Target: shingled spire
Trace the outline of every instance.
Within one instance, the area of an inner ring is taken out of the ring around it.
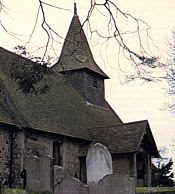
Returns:
[[[76,3],[74,3],[74,14],[67,34],[62,50],[59,60],[53,67],[53,69],[59,72],[64,72],[74,70],[85,69],[85,68],[94,72],[101,76],[105,79],[109,77],[99,68],[99,67],[96,63],[91,52],[88,42],[81,24],[79,18],[77,14],[77,10]]]

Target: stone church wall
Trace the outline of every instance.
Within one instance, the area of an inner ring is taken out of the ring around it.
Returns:
[[[45,134],[35,132],[32,130],[33,131],[28,131],[26,132],[25,147],[25,159],[26,159],[30,156],[37,156],[39,157],[44,155],[48,155],[52,156],[52,147],[53,145],[52,138]]]
[[[13,136],[13,158],[14,162],[13,160],[14,165],[13,166],[13,170],[14,184],[17,185],[21,186],[22,184],[21,176],[20,175],[24,167],[24,155],[25,139],[25,132],[23,130],[19,130],[15,132]]]
[[[60,183],[63,179],[67,178],[74,177],[79,179],[79,174],[80,176],[79,170],[80,172],[79,155],[79,144],[73,141],[67,140],[63,142],[63,166],[54,166],[54,172],[55,176],[54,178],[55,182],[54,184],[56,185]]]
[[[8,181],[10,173],[10,131],[6,126],[2,125],[0,125],[0,180],[2,183],[3,184],[8,184]]]
[[[62,137],[59,135],[55,135],[43,133],[40,133],[32,131],[28,131],[27,133],[26,131],[25,148],[25,161],[32,155],[40,157],[46,155],[53,157],[53,142],[54,142],[59,139],[63,142],[62,145],[62,153],[63,165],[61,166],[54,165],[54,176],[55,184],[61,183],[60,182],[64,179],[70,177],[74,177],[79,178],[79,170],[80,172],[79,165],[79,156],[80,154],[79,149],[80,145],[80,141],[72,139],[73,138],[66,138]]]

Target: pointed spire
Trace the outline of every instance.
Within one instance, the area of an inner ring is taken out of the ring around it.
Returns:
[[[81,24],[78,16],[77,15],[77,10],[76,3],[74,3],[74,15],[71,22],[63,47],[61,53],[59,60],[52,68],[59,72],[63,72],[72,70],[83,69],[85,68],[90,70],[100,75],[105,79],[109,78],[100,68],[96,63],[94,59],[90,48],[88,42]]]
[[[75,2],[74,5],[74,16],[77,15],[77,7]]]

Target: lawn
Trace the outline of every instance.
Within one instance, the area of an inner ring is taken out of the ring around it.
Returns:
[[[33,192],[27,192],[28,191],[22,190],[22,189],[5,189],[2,194],[37,194],[37,193],[33,193]],[[44,192],[42,194],[51,194],[49,192]],[[41,194],[41,193],[40,194]]]
[[[33,194],[35,193],[30,193],[24,190],[20,189],[5,189],[2,194]]]
[[[171,192],[175,193],[175,188],[173,187],[137,187],[136,189],[136,193],[144,193],[142,194],[146,193],[144,194],[149,193],[155,193],[160,192],[158,193],[165,192]]]
[[[136,189],[136,193],[142,194],[140,193],[146,194],[153,193],[170,192],[175,193],[175,188],[171,187],[137,187]],[[8,189],[4,190],[2,194],[37,194],[35,193],[27,192],[27,191],[20,189]],[[46,192],[44,193],[42,194],[50,194]]]

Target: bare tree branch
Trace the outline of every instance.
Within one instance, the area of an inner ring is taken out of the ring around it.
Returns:
[[[55,8],[60,10],[72,12],[71,11],[70,9],[67,9],[60,7],[50,4],[49,4],[45,2],[41,1],[42,3],[42,4]]]
[[[51,39],[53,40],[53,36],[52,33],[56,35],[58,37],[62,39],[64,38],[61,36],[51,27],[50,26],[46,20],[45,13],[44,9],[43,4],[46,5],[56,8],[61,9],[63,9],[55,6],[53,6],[51,5],[41,1],[42,0],[38,0],[39,2],[39,9],[40,7],[39,11],[41,9],[42,16],[43,18],[42,23],[41,25],[44,31],[46,32],[47,36],[47,40],[45,49],[44,53],[43,58],[44,59],[47,53],[49,44]],[[51,46],[53,49],[53,43],[51,40]]]
[[[35,22],[34,25],[34,26],[30,35],[29,39],[26,43],[26,44],[30,43],[31,40],[33,35],[38,21],[40,9],[40,5],[38,8],[38,9]],[[26,45],[25,44],[25,46],[26,46]]]
[[[145,29],[146,36],[153,44],[153,41],[149,35],[150,26],[145,22],[143,20],[139,19],[128,13],[126,13],[122,10],[119,7],[113,0],[89,0],[90,6],[87,12],[87,15],[82,25],[82,29],[86,22],[91,33],[91,37],[94,34],[98,37],[102,39],[106,42],[110,40],[115,40],[119,46],[118,53],[118,57],[122,53],[131,63],[134,68],[135,68],[136,74],[135,78],[139,77],[145,79],[144,75],[147,71],[143,68],[148,67],[154,70],[157,66],[156,62],[160,58],[152,56],[151,49],[150,51],[148,39],[146,43],[148,49],[145,48],[142,41],[142,30],[141,26],[144,25]],[[45,6],[64,11],[72,12],[70,10],[65,8],[54,5],[41,0],[37,0],[39,4],[34,25],[28,40],[24,46],[30,43],[37,26],[40,20],[40,13],[42,17],[41,20],[41,26],[47,36],[43,58],[43,60],[51,49],[56,55],[54,44],[56,42],[60,44],[58,39],[62,40],[64,38],[52,28],[49,23],[46,16]],[[100,15],[101,13],[101,17],[105,17],[105,21],[107,21],[106,25],[104,24],[105,27],[107,27],[107,33],[100,32],[97,28],[92,28],[91,23],[91,19],[96,10]],[[130,22],[133,21],[135,25],[135,29],[130,31],[131,30],[124,30],[126,31],[121,30],[118,20],[119,17],[126,19],[126,22]],[[127,34],[132,34],[137,35],[137,39],[138,43],[139,51],[135,51],[133,47],[132,49],[127,42],[126,37]],[[15,37],[15,34],[11,33],[3,24],[0,18],[0,24],[4,31],[10,35]],[[0,0],[0,14],[4,8]],[[55,36],[58,38],[57,40]]]
[[[9,31],[2,21],[1,16],[0,18],[0,25],[5,32],[9,35],[22,42],[26,42],[24,41],[18,37],[21,36],[13,32]],[[0,0],[0,17],[3,12],[7,15],[9,15],[7,11],[5,11],[9,9],[3,4],[2,3]]]
[[[90,7],[86,18],[82,25],[83,26],[87,23],[90,30],[91,34],[95,34],[101,38],[106,40],[109,41],[109,39],[115,39],[121,49],[119,49],[119,53],[122,50],[123,53],[126,58],[131,61],[136,70],[136,77],[140,77],[141,79],[143,72],[142,74],[143,69],[141,69],[145,66],[147,66],[150,68],[156,68],[157,66],[157,62],[159,58],[157,57],[152,56],[152,54],[149,47],[148,48],[148,52],[143,45],[142,41],[141,34],[140,24],[144,24],[147,37],[148,40],[149,38],[153,44],[153,40],[150,38],[149,33],[150,27],[147,23],[142,20],[135,17],[130,14],[123,12],[113,1],[109,0],[103,0],[105,1],[99,3],[99,2],[95,0],[91,0]],[[105,35],[100,32],[96,29],[92,29],[90,20],[94,12],[94,10],[98,10],[98,11],[103,17],[108,18],[107,29],[108,27],[108,35]],[[136,26],[136,30],[134,31],[130,31],[122,32],[120,28],[119,30],[119,25],[117,22],[117,18],[118,14],[119,14],[128,20],[130,19],[134,21],[135,21]],[[127,45],[124,35],[129,34],[134,34],[132,33],[137,33],[137,35],[139,43],[140,51],[139,53],[135,51]],[[106,11],[108,15],[104,14],[104,7]],[[148,46],[148,42],[147,40],[147,44]]]

